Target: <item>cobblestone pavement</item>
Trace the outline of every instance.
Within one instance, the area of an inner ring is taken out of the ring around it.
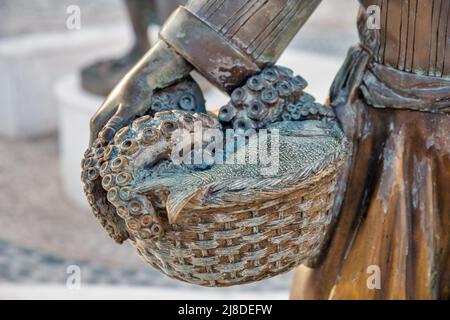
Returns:
[[[69,258],[78,258],[84,260],[94,259],[106,265],[138,266],[142,264],[131,247],[127,245],[122,246],[116,245],[101,228],[89,210],[76,208],[66,200],[61,187],[58,156],[58,142],[55,136],[26,141],[16,141],[0,138],[0,239],[6,240],[19,246],[35,249]]]
[[[145,267],[143,263],[141,267],[111,266],[102,265],[95,261],[84,261],[73,258],[67,258],[57,255],[45,253],[41,251],[20,247],[9,242],[0,240],[0,283],[33,284],[59,285],[64,287],[68,276],[67,272],[69,266],[79,266],[81,273],[81,285],[117,285],[131,287],[148,287],[175,288],[193,290],[219,290],[228,293],[235,291],[272,291],[288,293],[290,283],[292,279],[292,273],[285,274],[266,281],[232,288],[213,289],[194,286],[173,280],[152,269]]]

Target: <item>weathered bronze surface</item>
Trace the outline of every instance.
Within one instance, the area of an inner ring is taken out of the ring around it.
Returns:
[[[300,0],[296,1],[284,0],[263,1],[253,0],[244,2],[242,1],[201,0],[188,2],[186,8],[180,7],[169,19],[161,32],[161,38],[169,44],[208,79],[219,87],[229,93],[234,89],[242,84],[244,80],[269,64],[274,64],[286,47],[320,2],[316,0]],[[201,45],[208,42],[208,46]],[[209,59],[202,59],[205,55]]]
[[[424,299],[448,298],[450,294],[450,140],[450,85],[449,0],[361,0],[361,10],[358,22],[362,42],[351,50],[331,89],[330,102],[351,145],[350,154],[332,198],[334,206],[327,210],[329,216],[338,218],[330,226],[312,234],[323,236],[319,252],[308,254],[301,261],[312,268],[299,267],[291,298],[328,299],[356,298],[367,299]],[[92,121],[91,141],[97,141],[86,157],[109,160],[99,150],[110,143],[119,129],[129,126],[134,119],[147,112],[144,101],[149,101],[155,93],[182,80],[194,68],[222,90],[231,94],[232,101],[218,113],[225,125],[239,129],[271,127],[263,121],[271,118],[262,102],[271,100],[272,95],[264,95],[254,80],[262,75],[267,65],[272,65],[321,1],[289,0],[246,1],[198,0],[178,9],[163,28],[160,41],[122,81],[105,102]],[[167,248],[151,249],[147,261],[171,276],[195,283],[194,278],[202,285],[228,285],[235,279],[235,283],[241,283],[236,273],[217,279],[221,266],[229,264],[235,268],[234,259],[246,259],[246,251],[238,251],[228,260],[203,259],[219,246],[204,246],[187,261],[183,249],[175,262],[167,258]],[[84,180],[91,204],[105,206],[105,210],[93,209],[118,242],[130,237],[145,257],[150,241],[137,242],[134,234],[128,231],[125,222],[115,211],[120,209],[107,200],[106,192],[98,182],[101,169],[91,170],[90,160],[85,160]],[[281,119],[274,117],[275,124],[294,123],[300,111],[327,116],[329,111],[314,103],[306,110],[308,96],[304,95],[299,109],[292,107],[280,113]],[[378,5],[381,10],[381,29],[367,29],[367,10],[368,5]],[[231,248],[236,244],[233,239],[248,236],[233,224],[233,231],[227,230],[226,244]],[[174,217],[155,232],[164,237],[180,216],[166,205]],[[209,209],[209,204],[200,203],[189,216],[197,218],[198,225],[208,220],[198,212]],[[369,270],[380,270],[380,287],[373,288],[368,285]],[[318,186],[326,184],[325,176],[312,174],[307,180]],[[305,203],[297,196],[274,207],[280,212],[286,203]],[[249,98],[253,100],[258,97],[255,110],[241,104]],[[257,207],[265,201],[245,194],[245,198]],[[254,180],[247,177],[240,186],[251,187]],[[218,240],[212,233],[207,233],[210,245]],[[239,203],[241,197],[231,197],[230,205]],[[195,223],[184,222],[179,227],[191,228]],[[172,184],[161,184],[178,195]],[[179,239],[175,239],[175,248],[184,249]],[[225,213],[217,219],[227,225]],[[288,237],[279,243],[292,244],[292,239]],[[300,145],[299,151],[305,150],[308,155],[312,150]],[[277,236],[290,234],[281,228]],[[265,278],[256,276],[243,282]],[[322,246],[329,237],[329,246]],[[255,219],[265,217],[259,213]],[[189,234],[199,234],[197,229]],[[276,251],[279,258],[282,251]]]
[[[313,269],[300,268],[292,289],[292,299],[448,299],[450,295],[450,154],[450,78],[448,66],[450,62],[449,29],[450,0],[392,1],[363,1],[359,19],[361,45],[351,49],[347,58],[332,87],[330,98],[349,140],[353,142],[352,155],[341,183],[342,203],[339,208],[340,217],[324,260]],[[381,30],[367,30],[365,6],[377,3],[381,8]],[[367,284],[369,267],[379,267],[381,281],[379,289],[371,289]]]
[[[152,42],[147,33],[148,26],[153,23],[160,24],[165,21],[177,5],[186,2],[182,0],[125,0],[125,2],[135,38],[133,46],[127,54],[119,58],[110,60],[100,61],[84,68],[81,73],[81,82],[82,88],[92,93],[104,96],[107,96],[125,75],[145,54],[150,48]]]

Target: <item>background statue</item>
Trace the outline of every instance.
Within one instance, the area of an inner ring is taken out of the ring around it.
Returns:
[[[361,9],[358,21],[361,43],[352,48],[331,89],[329,103],[335,110],[348,139],[352,142],[351,156],[347,163],[340,185],[334,212],[338,217],[329,245],[319,258],[308,262],[310,268],[300,267],[292,289],[292,298],[327,299],[421,299],[448,298],[450,291],[450,198],[447,193],[450,188],[450,64],[449,27],[450,0],[372,0],[361,0]],[[120,83],[93,117],[91,125],[91,142],[98,137],[109,142],[116,132],[148,109],[148,101],[157,90],[175,85],[195,69],[223,91],[230,93],[249,78],[277,60],[294,36],[319,4],[319,0],[289,0],[247,1],[199,0],[190,2],[170,19],[162,30],[158,42]],[[381,13],[381,29],[368,29],[367,10],[370,5],[378,5]],[[379,278],[371,283],[371,274]]]
[[[83,89],[98,95],[106,96],[123,77],[142,57],[151,47],[152,40],[148,35],[148,27],[152,24],[162,24],[170,14],[176,7],[176,6],[185,2],[184,0],[125,0],[125,2],[132,27],[134,36],[134,43],[132,48],[125,56],[115,59],[98,62],[83,69],[81,76]]]

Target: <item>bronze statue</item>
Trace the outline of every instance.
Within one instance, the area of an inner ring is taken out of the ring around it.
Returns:
[[[351,144],[348,159],[344,140],[336,140],[343,148],[337,154],[347,159],[328,211],[331,221],[311,234],[323,235],[318,252],[308,249],[302,262],[311,268],[300,267],[292,289],[292,299],[427,299],[450,298],[450,198],[448,192],[450,188],[450,63],[449,28],[450,0],[362,0],[358,23],[362,43],[352,48],[331,89],[329,104],[335,111],[340,124]],[[198,89],[188,77],[193,68],[232,97],[230,104],[221,109],[219,116],[223,123],[238,128],[269,128],[273,125],[289,126],[290,130],[282,129],[281,134],[296,137],[311,128],[315,140],[323,129],[330,138],[334,121],[325,121],[321,130],[315,119],[302,119],[300,112],[300,130],[294,118],[309,102],[297,96],[290,113],[269,123],[252,120],[249,115],[257,115],[268,107],[258,103],[253,114],[249,104],[242,108],[235,108],[252,77],[259,77],[273,65],[294,36],[320,3],[319,0],[285,0],[251,1],[197,0],[179,8],[167,21],[160,34],[160,40],[126,76],[108,97],[91,122],[91,147],[84,162],[83,180],[87,194],[96,214],[113,238],[120,242],[128,238],[136,243],[134,219],[128,227],[122,217],[136,210],[143,213],[139,202],[129,203],[126,207],[114,206],[121,194],[105,192],[98,177],[117,167],[120,175],[129,158],[115,158],[114,163],[102,164],[118,149],[112,142],[119,142],[128,125],[149,111],[149,100],[166,90],[173,91],[180,82],[187,82]],[[152,247],[163,234],[165,226],[157,218],[138,222],[157,225],[147,239],[141,235],[136,245],[140,254],[146,256],[146,249],[157,256],[150,263],[162,270],[176,270],[170,275],[178,277],[180,270],[212,285],[220,285],[217,273],[229,272],[238,284],[250,262],[246,261],[244,267],[233,262],[249,254],[237,248],[228,260],[208,258],[220,236],[202,240],[203,247],[194,256],[186,257],[184,247],[178,247],[179,271],[174,264],[167,265],[167,251],[161,246],[155,251]],[[173,188],[173,183],[159,176],[152,183],[137,190],[144,193],[155,188],[187,199],[181,206],[190,204],[190,198]],[[367,7],[377,4],[381,13],[381,28],[369,28]],[[258,232],[247,230],[250,234],[240,234],[237,227],[224,237],[229,251],[236,244],[232,239],[251,235],[258,236]],[[251,264],[250,270],[272,266],[263,252],[253,248],[262,255],[250,255],[257,265]],[[163,203],[168,213],[173,212],[172,223],[180,217],[178,201]],[[368,285],[368,270],[379,270],[380,286],[373,288]],[[319,186],[326,185],[322,169],[306,178]],[[255,181],[248,177],[229,192],[258,185],[261,176]],[[135,139],[122,145],[123,152],[137,153]],[[150,141],[157,132],[147,117],[141,123],[148,129]],[[291,239],[286,242],[278,237],[284,234],[282,229],[268,238],[290,247]],[[178,124],[170,119],[168,127],[159,123],[158,130],[171,130]],[[199,227],[187,234],[194,236],[204,222],[193,212]],[[133,178],[124,171],[125,176],[115,177],[118,184]],[[302,198],[295,198],[278,202],[280,208]],[[265,201],[256,196],[251,204],[256,206]],[[276,263],[283,264],[282,251],[278,251]],[[310,154],[312,150],[301,145],[298,150]],[[267,94],[263,100],[270,102],[275,93]],[[331,167],[340,168],[339,161],[330,161]],[[241,198],[231,197],[229,204],[238,203]],[[136,194],[126,188],[124,198]],[[312,114],[320,114],[321,106],[317,105]],[[227,225],[226,214],[217,219]],[[205,123],[213,125],[214,120],[202,118]],[[173,239],[176,251],[180,239]],[[324,108],[320,119],[329,114]],[[194,210],[208,209],[200,204]],[[255,188],[254,195],[264,189]],[[131,166],[135,167],[139,163],[133,160]],[[155,116],[170,117],[169,113]],[[262,219],[259,211],[255,218]],[[196,268],[205,268],[203,273]]]
[[[110,60],[97,62],[84,68],[81,73],[81,85],[83,89],[98,95],[107,96],[117,84],[125,75],[145,54],[150,49],[152,40],[148,37],[147,30],[151,23],[161,24],[179,4],[184,2],[180,0],[125,0],[126,6],[133,31],[134,37],[134,44],[129,52],[122,57]]]

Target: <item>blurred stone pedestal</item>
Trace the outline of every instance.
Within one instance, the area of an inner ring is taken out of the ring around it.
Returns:
[[[54,131],[57,127],[57,107],[53,89],[55,83],[60,77],[100,58],[119,55],[130,45],[131,35],[126,25],[121,25],[95,28],[88,28],[77,31],[52,32],[13,36],[0,39],[0,97],[1,101],[0,114],[0,135],[16,138],[23,138],[46,134]]]
[[[59,80],[55,87],[55,94],[58,102],[59,110],[59,118],[58,122],[59,132],[59,145],[61,174],[64,190],[71,202],[79,206],[87,208],[88,204],[81,183],[81,161],[88,146],[89,138],[89,120],[103,102],[104,97],[98,96],[85,91],[81,88],[79,74],[77,73],[72,73],[65,76]]]

